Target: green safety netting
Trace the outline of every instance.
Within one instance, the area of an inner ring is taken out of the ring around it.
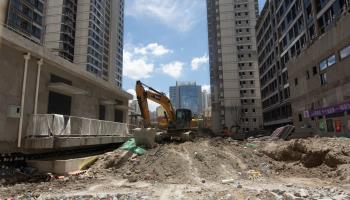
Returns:
[[[146,153],[146,150],[140,147],[136,146],[136,143],[134,138],[132,138],[130,139],[123,144],[119,149],[120,149],[133,152],[134,153],[140,155],[142,155]]]

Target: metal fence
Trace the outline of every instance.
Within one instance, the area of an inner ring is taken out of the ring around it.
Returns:
[[[126,123],[122,123],[92,119],[85,118],[79,117],[58,115],[54,114],[38,114],[36,115],[31,115],[29,121],[26,134],[27,137],[37,136],[38,137],[58,136],[67,137],[95,136],[111,136],[126,137],[130,136],[128,126]]]

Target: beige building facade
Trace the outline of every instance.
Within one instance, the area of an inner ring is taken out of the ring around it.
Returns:
[[[350,137],[350,43],[350,12],[343,14],[337,22],[333,26],[329,28],[327,32],[319,38],[298,56],[287,65],[289,73],[289,83],[291,91],[291,99],[293,114],[293,119],[294,125],[298,128],[312,128],[314,132],[322,135]]]
[[[253,131],[261,128],[262,122],[260,90],[257,56],[257,50],[255,32],[255,27],[258,14],[258,1],[254,0],[207,0],[208,25],[210,70],[212,121],[212,127],[215,132],[219,132],[225,126],[229,128],[234,127],[240,127],[240,131]]]
[[[45,47],[40,40],[33,38],[34,36],[8,25],[8,17],[9,1],[1,1],[0,6],[0,54],[1,65],[0,82],[0,153],[51,151],[58,149],[83,147],[124,142],[128,136],[128,102],[133,96],[114,85],[112,82],[104,80],[88,72],[85,68],[71,62],[50,48]],[[30,23],[24,19],[14,18],[18,21],[31,27]],[[33,26],[37,26],[36,22],[32,22]],[[31,12],[38,12],[34,8]]]

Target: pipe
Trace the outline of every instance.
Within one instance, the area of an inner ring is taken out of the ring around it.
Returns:
[[[28,65],[31,55],[30,57],[30,53],[28,53],[24,55],[25,64],[24,67],[23,81],[22,86],[22,94],[21,99],[20,116],[19,129],[18,134],[18,143],[17,147],[20,148],[21,146],[22,135],[23,123],[24,107],[25,99],[26,85],[27,79]]]
[[[41,68],[43,64],[43,59],[39,59],[41,60],[38,60],[37,65],[38,68],[36,82],[35,98],[34,111],[34,115],[36,115],[37,114],[38,100],[39,91],[40,81]]]

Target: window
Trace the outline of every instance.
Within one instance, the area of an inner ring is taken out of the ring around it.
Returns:
[[[308,70],[306,72],[306,79],[309,80],[310,78],[310,74]]]
[[[299,122],[303,121],[302,120],[302,115],[300,114],[298,114]]]
[[[313,75],[315,76],[318,72],[317,71],[317,67],[315,65],[313,68]]]
[[[320,67],[319,65],[320,68],[320,71],[322,71],[335,64],[336,62],[336,58],[334,54],[333,55],[324,60],[323,59],[320,63]]]
[[[328,61],[328,67],[334,65],[336,63],[336,59],[335,55],[333,55],[327,59]]]
[[[327,83],[327,77],[326,73],[324,73],[320,75],[321,86],[322,85],[328,84]]]
[[[296,77],[294,80],[295,86],[299,85],[298,84],[298,79]]]
[[[323,60],[323,62],[322,60],[319,66],[320,68],[320,72],[321,71],[327,68],[327,60]]]
[[[340,58],[341,60],[346,58],[350,56],[350,45],[344,48],[340,51]]]

